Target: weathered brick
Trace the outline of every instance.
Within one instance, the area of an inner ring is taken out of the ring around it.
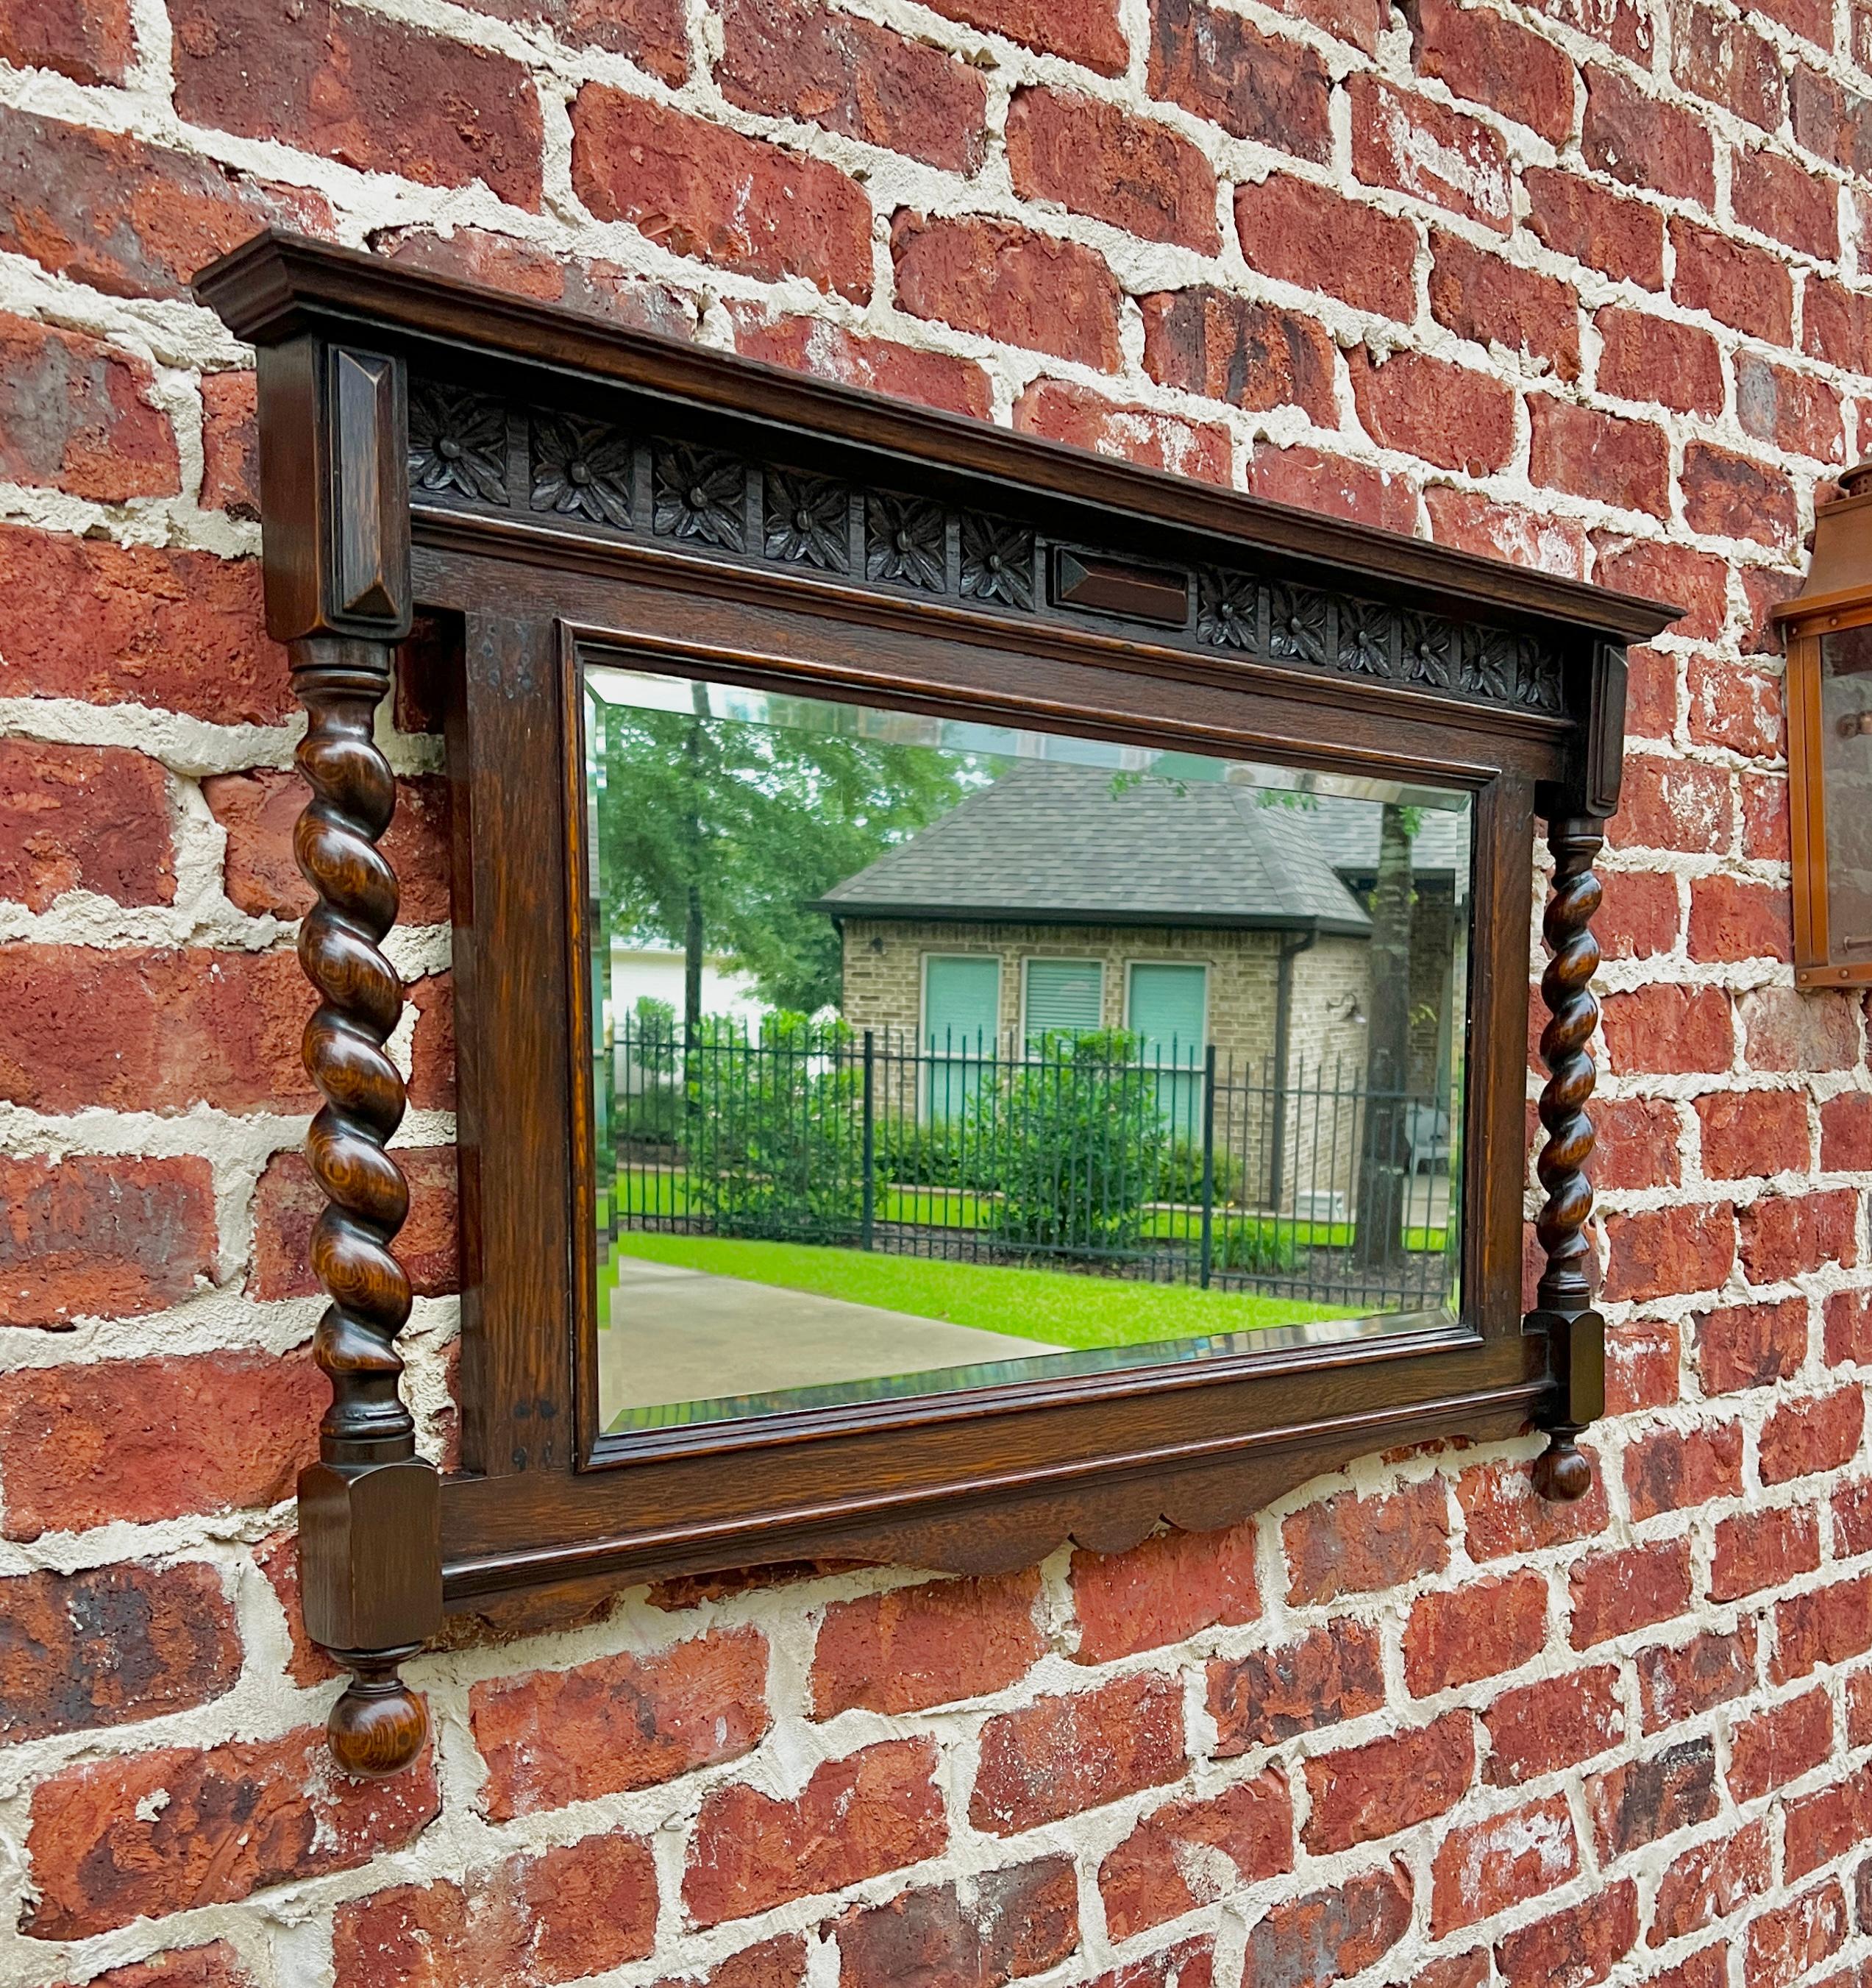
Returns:
[[[1214,1625],[1238,1625],[1257,1620],[1261,1608],[1255,1575],[1256,1530],[1251,1523],[1213,1533],[1167,1532],[1147,1539],[1127,1552],[1110,1555],[1075,1551],[1069,1566],[1074,1611],[1080,1629],[1076,1658],[1081,1663],[1099,1663],[1182,1641]]]
[[[1586,1803],[1600,1858],[1608,1862],[1678,1831],[1713,1819],[1719,1806],[1714,1742],[1706,1736],[1662,1749],[1590,1778],[1586,1784]]]
[[[1414,314],[1417,232],[1409,223],[1291,175],[1272,173],[1263,182],[1244,182],[1235,188],[1234,216],[1244,255],[1252,269],[1281,281],[1337,296],[1361,309],[1407,322]]]
[[[1726,1179],[1763,1176],[1808,1168],[1812,1160],[1806,1098],[1799,1092],[1773,1090],[1712,1093],[1695,1101],[1700,1128],[1702,1169],[1708,1178]]]
[[[814,1716],[825,1719],[857,1706],[884,1712],[900,1712],[986,1695],[1013,1684],[1031,1667],[1045,1646],[1033,1618],[1040,1591],[1037,1575],[1029,1573],[996,1578],[927,1584],[833,1604],[827,1610],[816,1643],[810,1685]]]
[[[1809,356],[1860,372],[1872,363],[1872,299],[1812,274],[1803,286],[1803,325],[1802,348]]]
[[[1232,454],[1229,434],[1220,425],[1196,422],[1144,407],[1114,403],[1095,390],[1071,382],[1037,380],[1024,390],[1015,405],[1013,424],[1016,430],[1118,459],[1225,486],[1232,481]]]
[[[384,231],[373,237],[373,247],[399,262],[567,307],[590,316],[675,336],[692,336],[698,313],[694,300],[666,283],[641,277],[611,262],[542,250],[511,237],[485,229],[459,227],[447,235],[414,227]],[[587,6],[586,0],[563,0],[563,5],[598,26],[622,25],[627,15],[617,4]],[[650,0],[635,9],[640,19],[666,0]],[[563,0],[542,0],[542,11],[552,11]],[[515,0],[515,12],[525,13],[526,0]],[[417,641],[426,618],[418,610]],[[489,6],[501,7],[504,0],[488,0]]]
[[[1222,1758],[1372,1712],[1384,1703],[1384,1686],[1381,1652],[1377,1632],[1363,1623],[1336,1618],[1292,1642],[1235,1659],[1214,1659],[1208,1668],[1208,1703],[1217,1729],[1215,1753]]]
[[[578,197],[599,220],[628,221],[672,252],[742,273],[767,277],[803,276],[823,290],[863,301],[871,289],[871,209],[857,184],[830,165],[741,135],[651,101],[591,83],[573,101],[573,184]]]
[[[1401,1941],[1410,1928],[1413,1892],[1409,1872],[1401,1863],[1391,1862],[1349,1878],[1334,1888],[1316,1891],[1276,1905],[1250,1929],[1242,1978],[1245,1983],[1280,1983],[1282,1988],[1329,1988],[1331,1983],[1361,1974]]]
[[[1238,14],[1205,5],[1204,0],[1152,0],[1147,87],[1152,96],[1174,102],[1232,134],[1322,164],[1330,159],[1332,144],[1330,113],[1332,79],[1326,63],[1312,49],[1290,40],[1262,35]]]
[[[1367,184],[1391,188],[1505,233],[1512,226],[1512,175],[1504,142],[1491,127],[1428,98],[1400,91],[1369,73],[1354,74],[1349,80],[1354,174]]]
[[[1853,1291],[1833,1293],[1826,1298],[1823,1309],[1824,1351],[1829,1365],[1872,1363],[1872,1292]]]
[[[733,0],[723,13],[724,50],[715,73],[725,95],[745,110],[809,120],[824,128],[962,174],[974,172],[985,156],[987,84],[979,71],[924,42],[911,40],[856,15],[833,11],[810,0]]]
[[[1739,999],[1738,1013],[1744,1032],[1745,1060],[1759,1070],[1813,1073],[1853,1067],[1859,1057],[1859,1037],[1854,1006],[1850,1001],[1824,992],[1809,994],[1789,987],[1770,986],[1752,989]]]
[[[1015,1834],[1177,1779],[1186,1764],[1180,1687],[1172,1679],[1144,1674],[1119,1679],[1097,1689],[1040,1699],[1030,1706],[995,1716],[982,1728],[978,1770],[968,1812],[976,1827],[999,1835]]]
[[[1619,1073],[1702,1072],[1727,1069],[1734,1055],[1731,1008],[1728,996],[1721,989],[1655,982],[1605,998],[1602,1004],[1603,1026],[1612,1068]]]
[[[1792,127],[1796,140],[1812,154],[1862,179],[1872,178],[1872,132],[1867,130],[1872,108],[1864,95],[1798,60],[1793,70],[1789,96]]]
[[[911,1890],[881,1905],[853,1909],[836,1921],[840,1988],[891,1988],[907,1981],[954,1982],[960,1988],[988,1988],[1047,1971],[1072,1956],[1080,1943],[1076,1874],[1069,1858],[1052,1857],[982,1875],[974,1881],[972,1903],[965,1903],[957,1885]]]
[[[1084,1988],[1215,1988],[1215,1936],[1204,1934],[1106,1972],[1084,1984]]]
[[[1438,1939],[1567,1883],[1580,1872],[1579,1849],[1565,1795],[1556,1796],[1453,1829],[1438,1847],[1432,1866],[1431,1934]]]
[[[1542,1498],[1533,1489],[1529,1465],[1503,1461],[1463,1470],[1456,1480],[1456,1494],[1464,1514],[1466,1548],[1472,1558],[1481,1561],[1528,1553],[1586,1537],[1603,1530],[1609,1521],[1603,1470],[1595,1458],[1593,1483],[1581,1499],[1564,1503]]]
[[[1784,1874],[1791,1883],[1856,1848],[1865,1838],[1867,1805],[1872,1794],[1864,1769],[1857,1774],[1803,1797],[1789,1800],[1784,1807]]]
[[[1631,1516],[1637,1521],[1700,1505],[1715,1498],[1739,1496],[1742,1490],[1742,1430],[1739,1422],[1681,1430],[1665,1428],[1637,1438],[1628,1445],[1624,1456],[1624,1478]]]
[[[1788,88],[1775,46],[1744,19],[1734,20],[1692,0],[1674,0],[1670,12],[1672,35],[1671,72],[1678,84],[1766,132],[1779,129],[1788,111]]]
[[[934,11],[1048,53],[1056,54],[1105,74],[1115,75],[1124,69],[1127,58],[1127,42],[1118,19],[1117,0],[1089,0],[1063,11],[1046,0],[934,0]]]
[[[1339,1595],[1376,1590],[1441,1570],[1448,1563],[1448,1493],[1444,1480],[1434,1476],[1386,1496],[1363,1498],[1348,1492],[1302,1508],[1282,1520],[1282,1536],[1288,1564],[1289,1598],[1300,1604],[1330,1601]]]
[[[1648,752],[1631,755],[1626,766],[1620,813],[1612,827],[1617,847],[1669,850],[1696,854],[1724,854],[1732,840],[1734,817],[1730,779],[1725,769]]]
[[[1821,260],[1836,260],[1840,249],[1835,184],[1794,160],[1762,148],[1741,148],[1733,156],[1732,167],[1732,208],[1737,221]]]
[[[130,547],[12,526],[0,526],[0,696],[72,698],[101,705],[147,704],[224,724],[279,722],[291,702],[285,651],[268,639],[262,627],[258,565],[184,549]]]
[[[1637,1942],[1638,1922],[1636,1888],[1628,1879],[1599,1888],[1586,1902],[1505,1935],[1495,1945],[1495,1958],[1505,1988],[1583,1988],[1603,1980]]]
[[[1256,447],[1250,464],[1249,488],[1254,495],[1316,512],[1347,518],[1382,529],[1407,534],[1414,526],[1417,513],[1416,486],[1409,477],[1353,462],[1304,445]]]
[[[1668,1405],[1680,1398],[1681,1340],[1677,1324],[1668,1320],[1636,1319],[1608,1329],[1607,1356],[1607,1401],[1608,1414],[1624,1415]]]
[[[215,1276],[218,1240],[211,1168],[201,1158],[138,1159],[77,1155],[62,1161],[0,1158],[0,1327],[63,1327],[80,1317],[117,1317],[164,1310],[209,1284]]]
[[[945,354],[926,352],[891,340],[863,336],[826,321],[798,315],[775,316],[763,308],[735,301],[728,306],[736,326],[736,349],[748,357],[955,413],[986,419],[992,404],[986,377],[978,364]]]
[[[497,1821],[661,1783],[702,1766],[739,1757],[751,1750],[767,1730],[765,1641],[752,1628],[718,1631],[641,1657],[626,1652],[577,1665],[482,1681],[471,1689],[470,1717],[474,1737],[489,1770],[483,1800],[488,1815]]]
[[[407,986],[405,996],[416,1013],[407,1091],[410,1106],[418,1110],[452,1111],[454,1104],[455,1060],[451,976],[447,971],[420,979]]]
[[[1534,0],[1531,11],[1596,39],[1643,67],[1649,67],[1654,43],[1654,29],[1650,12],[1635,0]]]
[[[1679,1614],[1688,1607],[1691,1588],[1688,1542],[1678,1540],[1591,1555],[1574,1563],[1570,1577],[1572,1613],[1571,1641],[1581,1649]]]
[[[1052,200],[1074,211],[1092,215],[1130,234],[1212,252],[1218,246],[1215,174],[1198,147],[1164,127],[1139,120],[1120,109],[1073,93],[1032,86],[1015,91],[1007,115],[1007,157],[1015,189],[1023,198]]]
[[[1820,1107],[1820,1166],[1822,1172],[1864,1172],[1872,1168],[1872,1093],[1844,1092],[1824,1102]]]
[[[1742,1263],[1751,1280],[1758,1283],[1773,1282],[1830,1265],[1850,1266],[1856,1260],[1855,1232],[1859,1198],[1855,1190],[1842,1189],[1806,1195],[1765,1194],[1739,1211],[1738,1219]]]
[[[1488,9],[1456,6],[1447,0],[1422,0],[1416,12],[1412,61],[1420,73],[1443,80],[1457,97],[1486,105],[1502,115],[1527,126],[1556,145],[1563,143],[1573,130],[1575,72],[1571,61],[1557,45]]]
[[[1577,378],[1580,370],[1580,311],[1577,297],[1568,285],[1478,248],[1460,236],[1438,231],[1433,235],[1434,260],[1429,281],[1429,298],[1434,317],[1463,337],[1518,354],[1566,380]],[[1457,12],[1437,1],[1440,12],[1452,15]]]
[[[250,1290],[263,1301],[313,1295],[319,1288],[311,1267],[310,1242],[313,1226],[326,1202],[303,1155],[291,1151],[277,1155],[263,1172],[256,1190],[255,1256]],[[451,1146],[397,1148],[396,1157],[409,1185],[409,1213],[394,1242],[394,1252],[417,1296],[438,1297],[460,1290],[462,1278],[458,1225],[458,1155]]]
[[[1544,1577],[1526,1571],[1496,1580],[1476,1580],[1452,1591],[1422,1596],[1412,1607],[1402,1640],[1406,1681],[1412,1694],[1421,1696],[1517,1668],[1537,1655],[1546,1641],[1548,1591]]]
[[[12,1744],[56,1733],[115,1726],[206,1704],[231,1689],[240,1673],[240,1645],[235,1618],[216,1569],[198,1561],[162,1567],[125,1564],[65,1574],[40,1570],[0,1580],[0,1742]]]
[[[1608,1255],[1603,1282],[1603,1295],[1614,1300],[1645,1299],[1715,1289],[1725,1283],[1735,1260],[1735,1218],[1727,1202],[1709,1207],[1689,1205],[1607,1215]]]
[[[1678,216],[1672,216],[1669,225],[1675,265],[1671,294],[1688,309],[1706,312],[1719,322],[1775,343],[1787,344],[1792,337],[1792,282],[1786,267],[1766,250],[1737,241]]]
[[[1544,395],[1532,395],[1529,404],[1532,428],[1529,473],[1535,483],[1630,510],[1644,511],[1661,518],[1668,516],[1669,441],[1663,430],[1652,422],[1621,417]]]
[[[683,1879],[683,1901],[694,1922],[704,1927],[760,1912],[788,1899],[832,1890],[940,1854],[948,1842],[942,1800],[934,1781],[935,1749],[928,1739],[886,1741],[816,1769],[795,1799],[777,1799],[743,1783],[714,1788],[702,1801]]]
[[[1152,377],[1167,384],[1258,411],[1293,404],[1304,408],[1315,421],[1330,427],[1335,419],[1333,396],[1334,353],[1332,342],[1321,326],[1300,315],[1204,285],[1183,290],[1152,293],[1139,299],[1145,332],[1144,364]]]
[[[440,1809],[431,1756],[392,1778],[362,1782],[331,1773],[324,1729],[312,1726],[267,1740],[235,1742],[205,1750],[176,1746],[74,1765],[46,1778],[33,1793],[27,1849],[39,1893],[25,1929],[39,1939],[79,1939],[147,1916],[242,1899],[269,1885],[360,1867],[379,1854],[411,1844]]]
[[[1475,1766],[1475,1721],[1467,1712],[1449,1712],[1426,1726],[1403,1729],[1365,1746],[1313,1756],[1304,1765],[1312,1810],[1302,1834],[1307,1849],[1323,1855],[1391,1835],[1451,1810],[1472,1785]]]
[[[1098,1879],[1110,1938],[1118,1941],[1292,1867],[1295,1823],[1287,1783],[1279,1770],[1269,1770],[1208,1800],[1172,1802],[1147,1814],[1100,1865]]]
[[[1424,492],[1432,536],[1439,543],[1576,580],[1586,578],[1590,562],[1590,541],[1584,528],[1576,520],[1551,516],[1524,506],[1500,502],[1478,493],[1437,485]]]
[[[890,238],[899,302],[911,313],[1107,370],[1119,364],[1119,288],[1110,271],[1095,251],[1006,222],[985,218],[930,219],[905,210],[893,219]]]
[[[1844,460],[1845,445],[1840,401],[1836,390],[1826,380],[1781,366],[1757,352],[1741,351],[1735,355],[1737,414],[1744,431],[1780,450],[1834,465]]]
[[[1730,1601],[1767,1587],[1782,1586],[1798,1574],[1816,1570],[1820,1559],[1816,1516],[1809,1510],[1791,1506],[1745,1512],[1721,1521],[1715,1530],[1710,1591],[1712,1601]]]
[[[1779,1601],[1773,1609],[1775,1652],[1770,1670],[1772,1682],[1784,1682],[1808,1675],[1822,1664],[1837,1664],[1872,1648],[1872,1576],[1861,1575]]]
[[[1514,448],[1514,396],[1509,389],[1488,375],[1420,353],[1399,350],[1376,365],[1362,346],[1347,354],[1353,391],[1360,424],[1378,445],[1474,475],[1485,475],[1505,466]]]
[[[1853,1386],[1825,1395],[1789,1401],[1778,1406],[1763,1425],[1759,1443],[1759,1474],[1766,1486],[1821,1472],[1840,1470],[1852,1461],[1857,1452],[1864,1425],[1864,1399],[1860,1389]]]
[[[1766,958],[1787,962],[1793,955],[1789,900],[1784,890],[1718,874],[1692,879],[1688,937],[1691,957],[1703,963]]]
[[[1626,1732],[1617,1668],[1598,1666],[1546,1679],[1504,1692],[1492,1702],[1482,1716],[1489,1743],[1483,1779],[1493,1786],[1513,1786],[1591,1757],[1620,1742]]]
[[[1756,1634],[1752,1623],[1745,1621],[1733,1631],[1714,1631],[1698,1635],[1681,1645],[1659,1645],[1639,1649],[1634,1658],[1645,1732],[1654,1733],[1752,1691],[1755,1682]]]
[[[1711,206],[1714,198],[1713,147],[1708,127],[1694,113],[1647,93],[1623,73],[1593,66],[1586,68],[1586,98],[1581,136],[1581,151],[1589,167],[1630,185]]]
[[[1657,208],[1610,192],[1574,171],[1531,166],[1522,174],[1531,206],[1526,225],[1546,247],[1620,280],[1633,282],[1655,291],[1664,289],[1664,217]]]
[[[231,1945],[218,1939],[210,1944],[167,1951],[147,1960],[112,1969],[92,1977],[85,1988],[255,1988],[254,1979]]]
[[[1597,313],[1593,321],[1602,343],[1596,380],[1600,392],[1627,400],[1650,403],[1658,401],[1685,411],[1716,416],[1722,411],[1725,387],[1719,350],[1713,337],[1696,327],[1623,307],[1610,306]]]
[[[1798,536],[1798,509],[1789,480],[1779,472],[1713,445],[1693,441],[1686,445],[1680,480],[1686,520],[1692,530],[1707,535],[1745,539],[1771,546],[1791,545]]]
[[[241,369],[204,374],[201,378],[203,471],[198,500],[203,509],[218,509],[248,520],[259,516],[258,448],[255,377],[252,370]]]
[[[154,379],[147,364],[93,337],[0,313],[0,477],[21,484],[48,486],[106,503],[171,494],[180,489],[177,449],[169,419],[153,402]]]
[[[192,1513],[270,1506],[289,1494],[299,1467],[317,1456],[316,1424],[329,1398],[326,1381],[307,1357],[228,1351],[17,1370],[0,1380],[0,1455],[4,1456],[6,1537],[29,1540],[48,1530],[80,1530],[114,1520],[147,1523]]]
[[[655,1988],[803,1988],[806,1963],[806,1942],[799,1934],[781,1934],[742,1948],[701,1976],[659,1983]]]
[[[1759,1821],[1684,1851],[1671,1864],[1659,1882],[1647,1943],[1659,1947],[1724,1919],[1768,1890],[1772,1882],[1772,1848],[1766,1824]]]
[[[1785,1905],[1764,1912],[1749,1924],[1744,1948],[1745,1977],[1749,1988],[1790,1988],[1793,1982],[1840,1949],[1849,1932],[1845,1898],[1836,1880],[1810,1891]]]
[[[285,1618],[290,1648],[286,1669],[295,1683],[302,1685],[317,1684],[344,1674],[341,1668],[310,1639],[305,1628],[302,1608],[297,1535],[287,1530],[275,1534],[254,1548],[255,1561],[270,1584]]]
[[[127,0],[36,0],[36,5],[11,6],[0,19],[0,59],[19,67],[42,67],[53,69],[82,84],[123,83],[135,49],[134,32]]]
[[[1729,568],[1723,560],[1665,542],[1630,539],[1614,532],[1603,532],[1593,535],[1600,583],[1626,591],[1667,599],[1684,611],[1671,632],[1694,638],[1715,640],[1722,635],[1728,620],[1727,591]],[[1667,737],[1671,726],[1651,735]]]

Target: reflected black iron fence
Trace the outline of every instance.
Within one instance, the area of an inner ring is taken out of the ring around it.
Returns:
[[[1121,1032],[919,1042],[903,1032],[770,1016],[758,1034],[737,1021],[710,1019],[691,1034],[627,1019],[596,1062],[601,1227],[798,1242],[963,1261],[1036,1266],[1386,1310],[1435,1308],[1450,1297],[1458,1259],[1453,1120],[1447,1095],[1373,1089],[1342,1063],[1278,1070],[1203,1046],[1144,1043]]]

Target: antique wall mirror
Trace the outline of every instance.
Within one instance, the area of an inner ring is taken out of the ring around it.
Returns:
[[[269,235],[205,271],[198,292],[258,354],[266,599],[309,715],[300,859],[319,895],[300,951],[321,996],[306,1057],[326,1100],[308,1149],[329,1202],[312,1251],[330,1302],[316,1346],[334,1395],[299,1500],[307,1625],[356,1674],[332,1724],[345,1766],[384,1772],[414,1755],[424,1717],[397,1668],[454,1610],[515,1591],[829,1555],[977,1572],[1032,1561],[1064,1540],[1111,1550],[1168,1523],[1214,1528],[1357,1454],[1436,1435],[1552,1432],[1537,1477],[1546,1496],[1580,1496],[1590,1471],[1573,1439],[1600,1409],[1603,1348],[1586,1238],[1595,853],[1618,794],[1626,651],[1672,610],[1061,448],[299,239]],[[396,916],[395,882],[377,847],[394,792],[373,721],[417,611],[439,635],[452,816],[463,1279],[462,1469],[444,1480],[417,1455],[398,1387],[400,1080],[385,1052],[400,991],[378,947]],[[1528,965],[1536,817],[1552,847],[1538,1308],[1521,1311]]]

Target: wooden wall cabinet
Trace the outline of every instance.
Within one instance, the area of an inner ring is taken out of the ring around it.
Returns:
[[[315,1347],[333,1388],[317,1462],[301,1479],[301,1548],[308,1627],[356,1676],[332,1716],[336,1757],[353,1772],[394,1771],[421,1747],[424,1714],[397,1668],[454,1611],[517,1592],[831,1555],[981,1573],[1032,1561],[1064,1540],[1117,1550],[1162,1523],[1214,1528],[1360,1453],[1444,1435],[1551,1432],[1537,1479],[1549,1496],[1580,1496],[1590,1471],[1573,1439],[1603,1408],[1603,1343],[1586,1236],[1597,851],[1619,793],[1627,644],[1654,635],[1673,610],[1045,444],[304,240],[265,235],[203,272],[197,292],[258,350],[266,603],[308,713],[299,857],[319,896],[299,947],[320,1002],[306,1037],[307,1067],[325,1098],[307,1148],[329,1205],[313,1236],[313,1263],[330,1300]],[[580,671],[594,656],[691,678],[1460,789],[1474,820],[1459,1307],[1411,1329],[1311,1344],[1303,1333],[1208,1358],[604,1435],[593,1383],[590,977],[586,963]],[[454,631],[444,691],[455,852],[454,942],[463,1268],[462,1468],[444,1480],[416,1452],[395,1345],[411,1300],[393,1246],[406,1199],[394,1147],[403,1087],[385,1051],[401,991],[382,950],[397,893],[379,847],[394,793],[372,725],[416,610]],[[1538,1303],[1521,1310],[1529,916],[1537,816],[1551,848]]]

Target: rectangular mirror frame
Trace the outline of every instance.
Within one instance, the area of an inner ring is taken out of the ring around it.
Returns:
[[[308,1151],[329,1202],[313,1258],[331,1300],[314,1350],[334,1386],[319,1461],[300,1481],[307,1626],[356,1674],[333,1726],[342,1762],[384,1772],[421,1743],[420,1712],[395,1672],[449,1610],[476,1611],[503,1596],[790,1560],[867,1558],[976,1574],[1030,1563],[1066,1540],[1111,1551],[1157,1526],[1217,1527],[1357,1455],[1440,1437],[1553,1433],[1537,1480],[1549,1496],[1580,1496],[1590,1473],[1573,1439],[1601,1409],[1603,1347],[1586,1237],[1595,852],[1618,796],[1626,644],[1655,634],[1674,610],[1014,435],[289,236],[265,235],[204,272],[197,292],[258,351],[262,505],[268,614],[309,715],[302,860],[318,893],[300,954],[324,1001],[308,1035],[307,1066],[326,1097]],[[1475,866],[1461,1320],[1427,1331],[654,1431],[600,1445],[589,1331],[593,1241],[577,659],[587,652],[654,670],[1287,763],[1433,780],[1474,794]],[[417,607],[453,631],[443,679],[453,820],[462,1286],[462,1468],[444,1479],[417,1455],[394,1346],[409,1299],[395,1256],[401,1083],[384,1050],[401,995],[377,948],[394,918],[393,883],[377,847],[394,791],[371,726]],[[1521,1312],[1529,923],[1536,816],[1552,848],[1539,1302]],[[819,478],[845,492],[847,538],[824,570],[761,529],[775,475]],[[894,574],[874,526],[911,499],[941,591]]]

